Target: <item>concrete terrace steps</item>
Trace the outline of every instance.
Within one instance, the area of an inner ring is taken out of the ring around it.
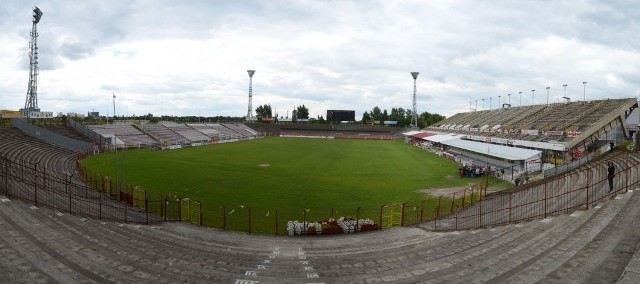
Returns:
[[[617,195],[616,200],[606,205],[620,203],[622,208],[605,226],[597,235],[593,236],[586,245],[580,247],[574,255],[555,270],[542,279],[542,282],[553,282],[559,279],[571,279],[578,282],[613,282],[621,275],[625,267],[631,259],[633,251],[640,245],[640,227],[638,223],[640,216],[640,195],[633,190],[623,195]]]
[[[618,218],[623,221],[640,214],[636,212],[621,216],[637,204],[639,197],[630,202],[633,192],[603,204],[597,209],[520,224],[472,231],[434,233],[413,228],[402,228],[367,234],[338,236],[334,238],[303,238],[256,236],[169,223],[158,226],[134,225],[80,218],[45,208],[34,209],[18,201],[0,202],[0,224],[6,233],[0,233],[0,246],[11,246],[14,252],[23,254],[31,266],[26,265],[40,281],[71,279],[96,279],[119,282],[141,281],[147,283],[169,280],[194,282],[219,281],[230,284],[237,279],[259,281],[263,283],[309,283],[312,279],[327,283],[364,283],[380,280],[412,283],[419,282],[455,282],[464,283],[489,281],[526,282],[543,277],[555,277],[553,273],[566,265],[569,260],[581,257],[581,252],[591,259],[599,258],[599,254],[589,254],[592,241]],[[362,252],[343,253],[340,245],[360,246]],[[3,261],[0,265],[8,271],[18,270]]]
[[[534,222],[512,226],[508,235],[486,240],[481,239],[481,235],[502,229],[502,227],[490,229],[464,232],[467,237],[449,242],[451,247],[441,250],[437,247],[417,253],[421,257],[402,262],[409,264],[400,269],[365,274],[369,281],[373,278],[388,278],[394,280],[404,280],[410,282],[432,280],[436,282],[448,282],[460,279],[464,275],[479,270],[485,271],[492,268],[495,263],[499,263],[503,265],[502,260],[506,259],[508,255],[520,252],[532,245],[543,242],[548,235],[566,224],[566,220],[557,222]],[[564,215],[557,219],[565,219]],[[509,247],[508,251],[501,249]],[[536,234],[539,230],[543,233]]]

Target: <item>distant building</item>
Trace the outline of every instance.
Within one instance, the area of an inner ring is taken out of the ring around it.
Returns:
[[[29,111],[28,116],[29,118],[34,119],[48,119],[53,118],[53,112],[34,111]]]

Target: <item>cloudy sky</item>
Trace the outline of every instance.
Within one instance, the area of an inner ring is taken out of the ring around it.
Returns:
[[[143,114],[244,116],[247,112],[249,79],[246,69],[256,69],[253,79],[253,105],[269,104],[283,117],[297,105],[306,104],[312,116],[326,115],[326,109],[354,109],[357,117],[376,106],[389,110],[393,107],[411,108],[413,88],[412,70],[420,72],[417,82],[418,109],[448,116],[474,108],[487,109],[509,100],[513,106],[547,103],[546,87],[550,86],[549,101],[556,102],[565,95],[563,84],[567,84],[566,95],[573,100],[582,100],[586,80],[586,99],[637,97],[640,92],[640,2],[633,0],[599,1],[389,1],[385,0],[323,1],[289,0],[104,1],[100,0],[74,1],[51,0],[43,1],[4,0],[0,6],[0,110],[24,108],[29,72],[28,46],[33,5],[45,12],[38,26],[39,65],[38,90],[39,107],[44,111],[85,113],[92,110],[113,115],[112,92],[116,95],[116,114],[121,115]]]

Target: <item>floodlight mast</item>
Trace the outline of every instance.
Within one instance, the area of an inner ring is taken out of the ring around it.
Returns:
[[[253,115],[252,114],[252,76],[254,75],[255,71],[256,70],[247,70],[250,79],[249,88],[249,94],[248,106],[247,117],[247,121],[250,120]]]
[[[38,105],[37,94],[37,76],[39,72],[38,63],[38,57],[37,36],[38,38],[37,26],[43,14],[41,10],[37,7],[34,7],[33,11],[32,30],[30,34],[31,38],[29,44],[30,72],[29,76],[28,89],[26,97],[25,106],[23,110],[23,114],[26,118],[30,118],[30,111],[39,111]]]
[[[417,88],[416,84],[417,82],[417,78],[419,74],[419,72],[411,72],[411,74],[414,80],[413,105],[412,114],[411,126],[417,128]]]

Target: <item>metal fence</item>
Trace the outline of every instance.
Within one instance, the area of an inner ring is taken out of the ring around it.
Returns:
[[[9,157],[0,156],[0,193],[10,198],[15,198],[30,202],[37,206],[44,206],[54,208],[62,212],[83,216],[94,217],[103,220],[109,220],[122,222],[149,223],[163,221],[166,217],[162,216],[164,208],[171,207],[172,203],[164,204],[159,200],[155,200],[148,198],[137,200],[132,199],[128,202],[121,202],[124,200],[95,191],[93,187],[87,186],[84,182],[76,180],[70,175],[54,173],[36,163],[32,163],[22,160],[13,159]],[[130,206],[134,202],[144,206]],[[154,212],[151,208],[161,208]]]
[[[571,213],[578,210],[587,210],[606,199],[612,198],[617,194],[639,187],[640,168],[638,154],[626,153],[618,153],[618,154],[594,161],[574,171],[555,176],[555,177],[528,184],[505,191],[483,197],[472,206],[458,210],[446,216],[436,216],[427,224],[422,225],[437,231],[472,229],[502,225],[544,218],[555,215]],[[607,173],[607,161],[613,162],[617,170],[612,180],[613,184],[613,190],[609,191],[609,183]]]
[[[416,202],[404,202],[371,207],[279,208],[266,208],[198,201],[171,195],[151,194],[143,188],[122,183],[88,170],[80,163],[81,155],[76,162],[77,172],[81,178],[54,172],[35,163],[8,157],[0,156],[0,192],[8,197],[18,198],[40,206],[48,206],[67,213],[121,222],[149,223],[167,221],[178,221],[222,229],[267,234],[292,234],[293,221],[300,226],[294,234],[332,234],[385,229],[395,226],[412,226],[417,225],[435,230],[450,230],[473,229],[521,222],[590,208],[605,199],[639,185],[640,169],[638,154],[621,153],[596,160],[574,171],[559,175],[549,179],[523,185],[510,190],[487,195],[486,184],[480,183],[448,196],[432,197]],[[617,168],[613,192],[608,192],[608,182],[606,172],[606,161],[613,161]]]

